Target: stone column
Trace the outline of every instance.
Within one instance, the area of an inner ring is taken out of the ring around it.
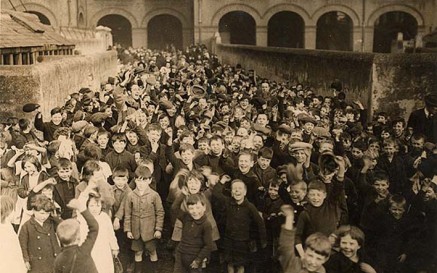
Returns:
[[[372,52],[373,50],[374,33],[374,29],[373,26],[368,26],[364,28],[364,47],[364,52]]]
[[[267,26],[257,26],[256,29],[256,44],[257,46],[261,46],[266,47],[267,45]]]
[[[362,39],[362,35],[363,29],[361,26],[355,26],[353,27],[352,42],[352,50],[356,52],[361,52],[362,48],[362,43],[363,43]]]
[[[148,42],[147,37],[147,28],[132,28],[132,45],[134,48],[141,47],[147,47]]]
[[[304,41],[304,48],[307,49],[316,49],[316,26],[305,26]]]

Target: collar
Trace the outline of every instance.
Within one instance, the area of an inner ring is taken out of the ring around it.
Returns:
[[[425,106],[424,111],[426,118],[429,118],[431,114],[427,109]]]

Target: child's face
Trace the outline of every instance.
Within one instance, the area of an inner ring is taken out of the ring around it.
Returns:
[[[393,127],[393,131],[396,136],[398,136],[402,135],[402,134],[404,130],[404,126],[402,122],[397,122]]]
[[[149,183],[150,185],[152,179],[150,178],[136,178],[135,180],[136,186],[139,191],[143,191],[147,189],[149,187]]]
[[[115,176],[117,177],[113,177],[114,185],[119,189],[123,189],[127,183],[128,181],[128,177],[124,176]]]
[[[425,192],[424,201],[429,201],[437,198],[436,193],[437,192],[434,192],[433,188],[429,187],[428,187]]]
[[[249,155],[243,154],[242,156],[241,154],[238,160],[238,165],[239,169],[243,174],[248,173],[253,166],[254,164],[254,162],[251,156]]]
[[[260,168],[263,170],[267,169],[270,165],[271,161],[272,160],[267,158],[261,157],[257,160],[257,161]]]
[[[193,177],[190,177],[187,182],[187,187],[190,194],[195,194],[199,192],[200,192],[201,186],[202,186],[201,181]]]
[[[25,162],[24,167],[24,171],[28,173],[29,177],[30,176],[34,175],[37,171],[37,169],[35,165],[29,162]]]
[[[242,182],[236,182],[232,184],[231,189],[231,194],[235,201],[236,200],[238,202],[242,202],[244,199],[246,195],[247,191],[244,183]]]
[[[387,139],[390,138],[390,133],[386,131],[383,131],[381,134],[381,138],[383,139]]]
[[[379,196],[383,197],[387,196],[388,192],[389,185],[388,181],[384,180],[378,180],[374,182],[373,186]]]
[[[61,180],[65,181],[69,181],[70,178],[72,174],[72,169],[70,168],[66,169],[68,168],[62,168],[64,169],[59,169],[57,172],[58,175]]]
[[[166,117],[161,119],[160,118],[159,122],[161,126],[162,129],[166,129],[170,124],[170,122],[168,118]]]
[[[303,265],[304,263],[306,269],[311,272],[317,272],[328,259],[329,258],[324,256],[320,254],[319,254],[310,248],[308,246],[305,250],[305,253],[303,259]]]
[[[314,189],[310,189],[308,192],[308,199],[309,203],[315,207],[320,207],[323,203],[327,195],[326,192],[320,190]]]
[[[193,219],[197,220],[201,218],[205,213],[206,209],[205,204],[204,206],[201,202],[197,202],[197,203],[192,205],[188,205],[188,212],[191,216]]]
[[[275,200],[279,198],[279,193],[278,195],[279,187],[280,186],[274,186],[270,185],[268,191],[269,197],[273,200]]]
[[[293,150],[293,155],[296,159],[298,163],[304,163],[306,161],[307,157],[307,156],[304,151],[305,150],[295,150],[294,152]]]
[[[361,149],[354,147],[351,151],[353,158],[357,159],[362,158],[363,154],[363,151]]]
[[[128,140],[131,145],[136,145],[138,142],[138,135],[134,132],[128,132],[126,135],[126,136]]]
[[[147,134],[150,141],[151,142],[158,142],[161,136],[161,133],[160,132],[155,130],[152,130],[147,133]]]
[[[257,118],[256,123],[262,126],[266,126],[268,124],[268,120],[267,115],[263,114],[259,114]]]
[[[395,155],[396,150],[395,146],[392,144],[386,144],[384,147],[384,151],[387,155],[387,156],[391,157]]]
[[[358,242],[358,241],[354,239],[348,234],[340,238],[340,249],[343,255],[350,259],[356,258],[357,256],[357,252],[361,247]]]
[[[302,201],[305,197],[307,193],[305,189],[301,185],[297,184],[298,185],[294,185],[290,186],[290,195],[292,202],[296,204]]]
[[[253,139],[253,147],[257,150],[261,149],[264,145],[263,139],[262,137],[257,135]]]
[[[113,143],[113,147],[115,151],[115,152],[120,153],[121,153],[125,150],[126,144],[126,142],[122,141],[118,141],[118,140]]]
[[[89,210],[91,214],[95,215],[99,215],[102,209],[102,204],[100,200],[99,201],[93,198],[92,197],[89,201],[88,206],[88,210]]]
[[[385,116],[378,116],[377,121],[377,122],[381,124],[385,124],[386,123],[386,119]]]
[[[53,122],[55,125],[59,125],[61,123],[62,119],[62,114],[60,113],[58,113],[51,116],[52,123]]]
[[[50,215],[50,212],[44,211],[46,210],[42,210],[36,211],[38,210],[33,210],[33,214],[36,220],[40,222],[45,222],[43,221],[47,220]]]
[[[100,148],[106,148],[109,141],[109,139],[107,135],[105,134],[101,135],[99,135],[97,139],[97,142]]]
[[[342,142],[345,149],[349,149],[351,146],[351,140],[349,139],[344,139]]]
[[[209,152],[209,146],[207,142],[205,141],[201,141],[203,142],[199,142],[198,145],[199,150],[200,150],[205,153],[205,154]]]
[[[221,141],[217,140],[213,140],[210,145],[211,151],[214,155],[218,155],[222,153],[223,149],[223,143]]]
[[[309,122],[306,122],[303,126],[304,131],[308,133],[311,133],[313,131],[314,127],[315,127],[313,123]]]
[[[181,152],[181,159],[183,163],[187,165],[192,163],[194,156],[194,155],[193,151],[189,150],[184,150],[186,151]]]
[[[401,219],[405,211],[405,210],[404,206],[396,204],[392,204],[389,209],[390,213],[394,218],[398,220]]]

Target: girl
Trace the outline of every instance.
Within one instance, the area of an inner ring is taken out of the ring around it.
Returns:
[[[362,248],[364,245],[364,233],[358,228],[354,226],[341,226],[336,232],[338,238],[335,238],[337,247],[338,247],[338,252],[335,252],[329,259],[325,265],[325,267],[328,273],[363,273],[361,272],[370,273],[376,273],[373,267],[363,261],[363,253]]]
[[[28,197],[34,187],[39,184],[48,179],[49,175],[43,170],[40,162],[36,156],[31,155],[27,155],[22,159],[21,166],[25,173],[21,180],[19,188],[17,189],[17,193],[20,198],[16,203],[22,206],[19,210],[23,209],[23,213],[21,221],[22,226],[31,216],[30,209],[31,211],[30,204],[32,200],[28,200]]]
[[[2,195],[0,197],[0,240],[2,243],[0,246],[0,257],[2,257],[0,261],[0,268],[6,272],[15,273],[26,273],[27,271],[21,251],[17,235],[14,230],[10,220],[12,220],[15,202],[11,197]]]
[[[91,196],[88,201],[87,204],[88,209],[95,218],[99,225],[99,229],[96,241],[93,247],[91,254],[99,273],[113,273],[114,269],[112,257],[117,257],[119,250],[118,244],[115,235],[110,218],[106,213],[102,211],[102,201],[100,197],[95,196]],[[78,219],[81,224],[81,243],[84,242],[88,233],[88,227],[85,220],[82,215],[79,214]]]

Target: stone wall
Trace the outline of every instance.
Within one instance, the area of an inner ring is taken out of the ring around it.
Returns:
[[[68,94],[79,91],[80,87],[90,87],[97,91],[100,82],[107,79],[107,77],[115,75],[117,66],[117,57],[115,51],[107,51],[107,52],[89,55],[65,57],[57,56],[45,56],[41,63],[30,66],[0,66],[0,117],[23,116],[22,107],[24,104],[32,102],[40,104],[44,115],[47,119],[52,108],[63,104]]]
[[[350,103],[358,98],[370,110],[369,115],[376,111],[384,111],[392,115],[398,115],[407,118],[411,110],[422,106],[423,95],[427,92],[437,92],[437,54],[381,54],[325,51],[289,49],[248,46],[240,46],[217,44],[214,49],[222,62],[233,65],[240,63],[245,69],[255,69],[259,76],[281,81],[297,80],[313,87],[317,94],[328,95],[328,87],[335,78],[343,82],[343,87],[347,89],[347,99]]]

